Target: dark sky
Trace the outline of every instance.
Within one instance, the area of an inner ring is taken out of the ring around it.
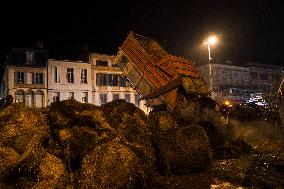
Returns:
[[[2,33],[0,43],[0,48],[13,47],[21,47],[28,46],[33,47],[37,39],[43,40],[46,48],[53,50],[74,49],[79,46],[75,44],[87,44],[92,51],[110,54],[115,54],[118,48],[130,31],[156,39],[169,53],[195,60],[199,64],[206,62],[208,55],[207,48],[201,43],[209,34],[214,33],[220,38],[219,42],[212,50],[212,57],[220,61],[231,60],[236,64],[252,61],[262,63],[284,65],[284,0],[264,0],[251,1],[247,0],[206,0],[189,0],[185,1],[173,0],[154,0],[150,1],[118,0],[110,1],[102,0],[85,2],[77,1],[59,5],[41,2],[37,4],[19,4],[1,5],[0,21]]]

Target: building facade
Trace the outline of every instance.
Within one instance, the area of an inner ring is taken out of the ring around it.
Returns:
[[[141,109],[148,114],[149,110],[145,105],[145,101],[139,101],[141,96],[132,88],[130,83],[126,77],[122,76],[122,72],[113,62],[115,56],[111,55],[101,54],[95,53],[91,53],[90,56],[92,68],[92,83],[93,93],[92,97],[93,101],[93,104],[97,105],[101,105],[116,99],[124,99],[128,102],[133,104]]]
[[[47,72],[46,65],[47,67],[46,58],[46,53],[43,49],[38,50],[32,49],[12,49],[6,60],[2,81],[0,93],[1,97],[8,95],[12,95],[15,102],[21,102],[28,106],[33,107],[45,107],[47,104]]]
[[[248,66],[250,73],[250,84],[254,91],[262,93],[267,93],[276,92],[279,85],[280,85],[281,79],[284,73],[284,67],[277,66],[273,65],[267,65],[252,63],[248,63],[244,66]]]
[[[220,103],[226,100],[229,100],[238,103],[245,102],[249,100],[252,95],[259,94],[276,92],[276,88],[280,81],[281,76],[283,73],[283,67],[267,65],[251,63],[248,63],[242,66],[237,66],[230,63],[226,64],[213,64],[215,63],[202,66],[198,68],[199,72],[206,82],[209,90],[211,91],[211,97]]]
[[[48,106],[53,102],[70,99],[74,99],[80,102],[85,103],[92,103],[92,91],[91,68],[91,64],[88,62],[59,60],[48,59],[48,70],[47,68],[48,75]]]

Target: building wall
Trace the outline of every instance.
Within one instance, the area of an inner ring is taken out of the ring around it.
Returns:
[[[32,102],[31,106],[36,106],[37,99],[38,95],[42,94],[42,105],[43,107],[47,105],[47,75],[46,68],[44,67],[37,68],[31,67],[25,67],[7,66],[6,69],[4,77],[4,81],[5,85],[3,95],[12,95],[14,99],[15,102],[19,101],[16,94],[24,93],[23,94],[23,98],[25,103],[25,101],[28,93],[32,96]],[[42,73],[43,75],[43,83],[41,84],[37,84],[33,83],[33,73]],[[16,79],[15,78],[15,72],[23,72],[25,77],[23,83],[17,83]]]
[[[92,103],[92,88],[91,71],[91,67],[90,63],[82,62],[62,61],[49,59],[48,62],[48,103],[50,106],[50,103],[56,100],[55,97],[58,93],[60,95],[58,100],[65,100],[71,98],[69,94],[74,92],[74,99],[80,102],[82,102],[83,93],[87,93],[87,101],[88,103]],[[67,69],[69,68],[73,68],[74,79],[74,83],[72,83],[68,82],[67,73]],[[83,83],[81,79],[81,75],[82,69],[87,69],[87,83]],[[56,74],[55,72],[55,68],[57,68],[57,77],[58,81],[56,83],[55,78]]]
[[[254,67],[250,67],[250,75],[251,85],[256,91],[263,92],[275,92],[277,89],[277,87],[279,84],[283,73],[281,73],[281,69],[276,70],[264,68]]]
[[[114,95],[118,95],[120,99],[124,99],[129,102],[134,104],[145,112],[147,113],[149,112],[149,108],[145,106],[145,101],[137,101],[140,97],[136,91],[132,88],[131,87],[129,82],[125,80],[125,85],[123,85],[121,80],[123,79],[122,72],[116,65],[113,65],[113,60],[116,56],[102,54],[92,53],[91,56],[92,72],[93,96],[93,104],[97,105],[101,105],[105,102],[102,101],[102,95],[106,96],[107,98],[107,102],[114,100]],[[99,78],[99,74],[104,74],[108,75],[108,77],[109,81],[109,82],[104,85],[99,84],[100,82],[96,80]],[[118,85],[115,85],[114,78],[109,78],[110,77],[112,77],[112,75],[119,75],[118,80]],[[107,61],[107,65],[106,63],[105,66],[98,65],[97,61]],[[129,99],[125,97],[127,97],[128,95]]]
[[[220,102],[226,100],[230,100],[238,102],[243,102],[249,99],[252,94],[259,93],[276,92],[276,86],[278,85],[283,68],[279,67],[275,68],[273,66],[267,65],[272,68],[264,68],[265,65],[255,64],[249,64],[245,66],[237,66],[229,64],[214,64],[208,65],[208,64],[198,68],[199,72],[206,82],[208,86],[208,88],[212,90],[211,96],[216,100]],[[210,67],[211,65],[211,70],[212,78],[210,75]],[[212,87],[210,86],[212,82]]]

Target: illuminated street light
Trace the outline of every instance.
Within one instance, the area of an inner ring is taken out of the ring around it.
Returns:
[[[212,60],[210,50],[210,45],[215,45],[217,42],[217,37],[215,36],[210,36],[210,38],[209,36],[205,42],[206,46],[207,44],[208,52],[208,57],[209,69],[209,73],[210,83],[209,90],[211,91],[211,95],[213,98],[213,84],[212,71],[211,58]]]
[[[209,64],[210,62],[212,58],[211,59],[210,49],[210,45],[215,45],[217,42],[217,37],[215,36],[211,36],[207,39],[206,43],[208,48],[209,58]]]

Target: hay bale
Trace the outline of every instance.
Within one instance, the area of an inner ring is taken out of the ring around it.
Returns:
[[[119,99],[103,105],[102,109],[106,118],[106,119],[111,126],[113,128],[124,136],[127,141],[131,143],[135,143],[143,145],[151,146],[151,140],[152,134],[150,128],[150,127],[147,122],[147,117],[145,113],[140,109],[133,104],[132,103],[128,103],[124,100]]]
[[[20,104],[13,104],[13,105],[0,112],[0,140],[1,144],[14,148],[17,152],[21,154],[28,149],[28,145],[32,140],[32,139],[39,143],[41,143],[44,139],[49,137],[49,132],[45,117],[42,113],[34,109],[26,107]]]
[[[128,103],[124,100],[115,100],[102,106],[106,120],[110,123],[111,127],[115,129],[119,140],[134,152],[136,156],[139,160],[139,166],[143,167],[144,171],[150,167],[153,166],[155,159],[154,150],[152,144],[152,134],[151,130],[146,114],[140,109],[135,106],[131,103]]]
[[[203,172],[209,171],[211,164],[211,155],[209,143],[208,139],[204,130],[200,126],[196,125],[178,125],[172,115],[168,112],[157,112],[151,116],[151,123],[153,127],[153,138],[157,161],[157,167],[160,174],[165,175],[186,175],[194,173]]]
[[[38,181],[32,188],[34,189],[38,189],[43,188],[41,189],[48,188],[67,188],[68,184],[69,186],[69,176],[67,171],[66,171],[64,163],[58,158],[52,154],[46,153],[45,156],[39,166],[39,170]]]
[[[77,101],[72,99],[73,100],[67,100],[54,103],[53,102],[49,108],[48,115],[49,125],[52,126],[62,128],[80,125],[86,125],[94,127],[100,126],[99,127],[98,129],[111,129],[108,124],[107,124],[102,111],[99,109],[101,108],[91,104],[81,103]]]
[[[48,113],[49,124],[52,131],[54,137],[52,143],[59,146],[62,150],[65,162],[67,163],[67,167],[73,171],[78,170],[81,165],[81,161],[85,155],[89,153],[94,147],[111,140],[116,136],[115,130],[110,127],[105,118],[103,113],[100,108],[94,105],[81,103],[74,100],[67,100],[54,103],[50,106]],[[59,152],[58,150],[53,152],[51,148],[49,151],[55,154]]]
[[[1,147],[0,150],[0,178],[2,177],[5,172],[9,171],[9,168],[12,167],[19,162],[20,158],[20,156],[13,148],[7,147]]]
[[[127,147],[117,142],[110,142],[97,147],[83,159],[81,173],[81,178],[79,182],[79,188],[124,188],[128,188],[132,186],[136,176],[139,171],[138,160],[134,153]]]
[[[21,104],[13,104],[0,112],[0,144],[1,146],[13,149],[19,156],[19,157],[16,161],[12,162],[6,166],[6,171],[2,173],[1,177],[9,177],[9,175],[17,169],[21,170],[19,174],[24,175],[34,171],[43,157],[44,151],[42,145],[46,139],[50,138],[49,132],[48,125],[47,127],[45,116],[38,110],[26,107]]]

